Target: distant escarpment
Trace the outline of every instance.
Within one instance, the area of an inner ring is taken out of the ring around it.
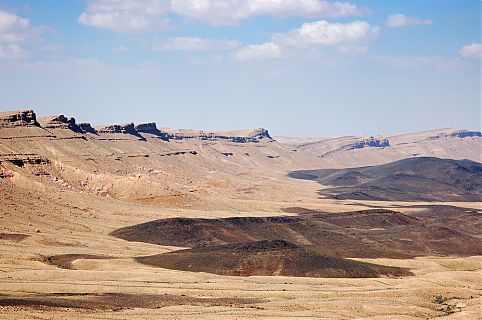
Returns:
[[[468,160],[460,160],[442,159],[431,157],[417,157],[397,161],[383,165],[343,169],[327,169],[298,171],[288,174],[294,178],[309,180],[315,180],[326,187],[318,192],[325,197],[337,199],[345,199],[391,201],[480,201],[482,192],[482,164]]]
[[[262,140],[273,141],[267,130],[262,128],[254,129],[231,131],[215,131],[187,130],[159,129],[155,122],[151,122],[138,124],[131,123],[121,124],[113,124],[93,127],[90,123],[76,123],[75,118],[62,115],[40,117],[37,123],[36,113],[32,110],[21,111],[0,112],[0,128],[36,127],[41,131],[45,132],[51,137],[56,138],[55,130],[69,130],[77,134],[74,138],[80,138],[85,139],[88,137],[94,139],[106,140],[127,141],[133,139],[126,136],[122,137],[119,135],[130,135],[135,137],[142,141],[146,141],[147,138],[157,138],[165,141],[174,140],[187,140],[191,139],[206,140],[222,140],[237,143],[256,143]],[[63,131],[63,139],[72,137],[65,136],[66,131]],[[81,136],[84,134],[94,134],[87,136]],[[41,132],[37,132],[39,137]]]
[[[271,141],[272,139],[267,129],[262,128],[249,130],[229,131],[210,131],[212,132],[197,130],[176,130],[172,131],[166,130],[168,133],[170,138],[176,140],[194,139],[205,140],[227,140],[233,142],[239,143],[258,142],[264,139]]]
[[[482,133],[479,131],[459,130],[457,130],[452,132],[446,133],[442,133],[437,135],[431,136],[427,139],[431,140],[435,140],[443,138],[457,138],[478,137],[482,137]]]
[[[384,138],[380,138],[371,137],[367,138],[364,138],[359,140],[342,146],[338,148],[325,153],[320,156],[323,157],[334,153],[359,149],[370,147],[373,148],[383,148],[390,147],[390,143],[388,139]]]
[[[39,123],[37,122],[36,115],[33,110],[25,110],[21,111],[0,112],[0,128],[9,128],[27,126],[39,126]]]

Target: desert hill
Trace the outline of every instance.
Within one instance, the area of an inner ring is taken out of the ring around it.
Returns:
[[[313,138],[305,139],[283,138],[275,138],[279,141],[284,143],[294,149],[310,152],[315,156],[323,159],[330,163],[332,168],[338,167],[355,167],[382,164],[413,157],[433,157],[453,159],[467,159],[482,163],[482,137],[480,131],[473,131],[448,128],[421,132],[390,136],[351,136],[331,138]]]
[[[216,246],[211,247],[176,251],[170,253],[137,258],[142,263],[165,268],[188,271],[201,272],[206,272],[224,275],[250,276],[254,275],[267,276],[325,277],[332,278],[363,278],[385,276],[407,276],[411,274],[407,269],[382,266],[323,255],[312,248],[302,247],[283,240],[263,240],[248,243]]]
[[[295,179],[287,175],[292,171],[349,168],[384,164],[407,157],[403,143],[398,144],[397,153],[385,153],[396,144],[390,136],[388,143],[367,141],[350,150],[341,150],[324,157],[274,138],[264,129],[226,131],[168,129],[150,119],[143,123],[108,124],[100,126],[77,122],[70,114],[39,117],[31,110],[0,113],[0,303],[0,319],[49,319],[186,318],[197,319],[208,311],[208,318],[224,319],[231,316],[243,319],[312,318],[328,315],[333,318],[399,318],[424,319],[443,315],[459,303],[466,303],[459,315],[478,314],[480,269],[479,256],[481,222],[478,202],[438,203],[351,200],[319,198],[320,185],[314,180]],[[453,137],[450,130],[440,130],[441,139],[406,142],[414,148],[423,148],[428,156],[474,159],[475,150],[480,149],[480,137],[463,134]],[[222,267],[214,257],[231,262],[232,269]],[[242,266],[245,277],[228,277],[222,274],[236,274]],[[293,261],[304,261],[305,267],[295,270]]]
[[[482,192],[482,164],[468,160],[456,160],[422,157],[417,157],[396,161],[388,164],[366,167],[343,169],[330,169],[299,171],[290,173],[291,177],[311,180],[315,180],[326,187],[319,192],[323,195],[338,199],[382,200],[407,201],[480,201]]]

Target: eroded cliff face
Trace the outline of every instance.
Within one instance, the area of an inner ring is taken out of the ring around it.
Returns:
[[[452,132],[446,133],[440,133],[440,134],[429,137],[428,139],[433,140],[441,139],[442,138],[459,138],[478,137],[482,137],[482,133],[479,131],[461,130],[457,130]]]
[[[37,122],[36,115],[33,110],[21,110],[23,111],[0,112],[0,128],[7,128],[27,126],[39,126],[39,123]]]

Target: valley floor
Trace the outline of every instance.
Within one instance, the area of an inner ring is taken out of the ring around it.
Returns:
[[[146,266],[135,262],[134,257],[171,251],[177,248],[121,240],[107,235],[117,228],[162,218],[178,216],[190,217],[269,216],[285,214],[279,208],[299,205],[300,201],[275,202],[271,201],[241,201],[235,205],[249,209],[245,211],[223,211],[185,210],[162,208],[152,205],[141,205],[68,191],[57,194],[44,195],[39,202],[37,192],[15,187],[16,200],[24,199],[23,203],[8,200],[1,210],[0,265],[0,318],[5,319],[253,319],[422,319],[437,317],[452,319],[476,319],[480,318],[481,280],[480,257],[421,257],[413,259],[356,259],[386,265],[410,268],[415,275],[399,278],[341,279],[288,277],[236,277],[178,271]],[[305,206],[328,211],[345,211],[367,208],[359,202],[320,200],[316,198],[316,186],[314,182],[296,181],[300,187],[298,197]],[[73,253],[110,257],[105,259],[76,259],[67,270],[48,263],[47,256]],[[1,181],[2,194],[13,194],[13,187]],[[6,234],[23,234],[29,237],[10,236]],[[469,208],[478,204],[465,203]],[[388,206],[396,203],[383,203]]]

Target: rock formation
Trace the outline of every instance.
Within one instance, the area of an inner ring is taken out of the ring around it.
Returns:
[[[150,123],[139,124],[134,127],[134,128],[137,132],[141,133],[145,133],[152,134],[157,136],[161,139],[167,141],[169,140],[169,134],[166,132],[159,130],[154,122]]]
[[[0,112],[0,128],[4,128],[24,126],[39,126],[39,123],[37,122],[36,115],[33,110],[25,110],[21,111]]]
[[[100,127],[96,130],[100,133],[120,133],[138,135],[138,134],[133,123],[129,123],[127,124],[117,124]]]
[[[97,130],[92,127],[90,123],[79,123],[78,125],[81,130],[85,133],[88,133],[97,134]]]
[[[46,129],[69,129],[76,132],[83,132],[80,128],[76,123],[75,119],[73,117],[69,118],[68,118],[63,115],[57,115],[55,116],[51,116],[43,117],[39,118],[39,121],[42,127]]]
[[[212,132],[197,130],[180,130],[169,132],[170,139],[179,140],[190,139],[211,140],[229,140],[233,142],[240,143],[245,143],[252,142],[256,143],[263,139],[267,139],[272,140],[272,139],[267,130],[262,128],[250,130],[230,131],[210,131]]]
[[[458,138],[477,137],[482,137],[482,133],[479,131],[459,130],[457,130],[452,132],[439,134],[428,138],[430,140],[434,140],[442,138]]]

